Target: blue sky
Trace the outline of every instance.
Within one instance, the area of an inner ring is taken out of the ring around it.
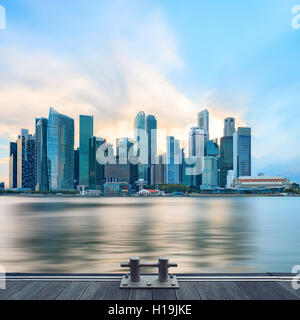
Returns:
[[[160,128],[183,140],[187,138],[186,130],[196,123],[196,113],[204,108],[208,108],[211,114],[212,137],[220,137],[222,133],[222,122],[225,116],[235,116],[239,126],[247,125],[253,127],[253,174],[260,172],[270,175],[288,176],[300,182],[299,160],[300,92],[300,31],[291,27],[292,9],[295,5],[300,4],[300,0],[257,0],[249,2],[234,0],[203,1],[199,0],[125,0],[100,1],[92,0],[0,0],[7,13],[7,29],[0,32],[0,180],[7,181],[8,163],[8,142],[15,139],[20,128],[25,127],[33,131],[34,117],[47,116],[50,105],[77,119],[80,113],[95,114],[96,133],[110,138],[113,143],[116,136],[130,132],[135,114],[140,110],[155,114]],[[126,121],[119,130],[119,121]]]

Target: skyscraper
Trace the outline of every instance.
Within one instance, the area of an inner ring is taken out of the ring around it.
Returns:
[[[145,113],[142,111],[137,114],[137,115],[135,119],[134,126],[134,145],[135,155],[137,156],[138,160],[138,179],[143,179],[148,182],[148,165],[147,167],[148,159],[148,141],[146,131],[146,118]]]
[[[179,173],[180,167],[182,154],[181,153],[180,146],[180,142],[172,136],[167,136],[166,139],[167,144],[166,161],[166,184],[179,184],[180,182],[180,171]]]
[[[37,191],[49,191],[48,172],[47,147],[47,135],[48,119],[42,118],[36,121],[36,135],[35,133],[36,139],[36,177],[37,181],[36,188]]]
[[[80,125],[80,135],[79,158],[79,185],[84,186],[89,186],[89,154],[90,140],[93,136],[93,116],[80,115],[79,121]]]
[[[166,167],[165,160],[165,154],[163,155],[159,155],[158,158],[157,163],[153,166],[155,166],[154,173],[155,171],[155,184],[161,185],[159,184],[165,184],[165,171]]]
[[[238,128],[237,132],[234,133],[233,138],[233,145],[234,171],[235,177],[238,178],[241,176],[251,176],[251,128],[246,127],[244,128]]]
[[[191,169],[192,167],[193,169],[193,173],[192,182],[192,186],[201,185],[202,169],[203,171],[202,164],[203,164],[202,159],[204,157],[205,153],[205,133],[204,129],[201,129],[197,127],[194,127],[190,129],[189,136],[189,156],[188,161]]]
[[[215,140],[211,140],[207,141],[206,146],[206,155],[209,156],[219,156],[219,150],[218,141],[216,138]]]
[[[204,131],[204,137],[205,145],[209,138],[209,114],[208,110],[204,110],[198,113],[198,127]]]
[[[227,180],[227,174],[228,170],[233,170],[233,137],[227,136],[229,137],[223,137],[221,138],[220,149],[220,187],[225,188]]]
[[[203,158],[203,164],[202,183],[201,188],[214,188],[219,186],[218,170],[219,164],[219,158],[215,156],[206,156],[204,157]]]
[[[146,129],[148,141],[148,174],[149,184],[153,185],[154,183],[154,165],[156,161],[157,151],[157,121],[154,115],[148,115],[146,119]]]
[[[97,160],[97,152],[98,148],[102,146],[105,142],[105,139],[97,137],[93,137],[90,139],[89,154],[89,183],[90,189],[95,190],[100,190],[102,187],[105,181],[104,174],[104,165],[100,164]]]
[[[15,142],[10,142],[9,161],[9,188],[17,188],[17,143]]]
[[[64,115],[59,113],[54,109],[50,107],[47,135],[47,150],[48,166],[49,188],[52,191],[74,190],[74,120]]]
[[[77,190],[77,186],[79,185],[79,149],[78,147],[75,151],[74,149],[74,189]]]
[[[17,147],[17,187],[22,188],[34,190],[36,185],[36,142],[34,138],[27,129],[21,129],[20,135],[18,136]]]
[[[228,137],[233,136],[233,135],[235,131],[235,119],[230,117],[229,117],[224,120],[224,137]]]

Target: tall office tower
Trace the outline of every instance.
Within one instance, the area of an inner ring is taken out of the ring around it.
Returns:
[[[202,159],[205,154],[205,133],[204,129],[201,129],[197,127],[194,127],[190,129],[189,136],[189,162],[191,167],[193,168],[194,172],[192,179],[192,184],[193,186],[197,185],[201,186],[202,169],[203,171],[202,164]]]
[[[209,139],[209,114],[208,110],[204,110],[198,113],[198,127],[204,131],[204,142],[206,146],[206,143]],[[204,151],[206,152],[206,150]],[[206,153],[204,154],[206,155]],[[205,149],[205,146],[204,147]]]
[[[47,150],[48,166],[49,188],[52,191],[74,190],[74,120],[71,118],[59,113],[54,108],[50,108],[48,123],[47,138]]]
[[[182,157],[181,174],[181,184],[187,186],[192,186],[192,176],[190,171],[193,166],[194,165],[190,165],[190,161],[191,162],[189,158],[186,158],[184,149],[182,149]]]
[[[233,138],[233,166],[235,177],[238,178],[241,176],[251,176],[251,128],[246,127],[244,128],[238,128],[236,133],[234,133]]]
[[[17,143],[15,142],[10,142],[9,164],[9,188],[14,189],[12,188],[17,188]]]
[[[135,119],[134,126],[134,144],[135,155],[137,156],[138,160],[138,179],[143,179],[148,182],[148,141],[146,131],[146,118],[145,113],[142,111],[137,114],[137,115]]]
[[[105,181],[104,174],[104,165],[97,162],[97,150],[105,143],[105,139],[97,137],[93,137],[90,139],[89,152],[89,183],[90,189],[95,190],[100,190],[102,187]]]
[[[79,127],[80,132],[79,151],[79,185],[84,186],[89,186],[89,150],[90,140],[93,136],[93,116],[80,115],[79,121],[80,129]]]
[[[165,171],[166,167],[165,162],[165,155],[166,154],[157,156],[157,162],[154,166],[154,171],[155,179],[154,184],[161,185],[161,184],[165,184]]]
[[[74,189],[77,190],[77,186],[79,185],[79,148],[75,149],[74,150]]]
[[[212,140],[207,141],[206,146],[206,155],[209,156],[219,156],[219,149],[218,140],[216,139]]]
[[[120,164],[126,164],[131,162],[132,156],[134,156],[134,145],[133,141],[128,138],[124,137],[126,138],[118,138],[116,142],[116,155]]]
[[[149,184],[153,185],[155,180],[154,173],[155,169],[154,166],[156,161],[157,153],[157,121],[154,115],[148,115],[146,119],[146,129],[148,141],[148,174]]]
[[[219,176],[218,172],[219,164],[219,158],[215,156],[207,156],[203,157],[203,164],[202,183],[201,188],[205,189],[208,188],[215,188],[219,186]]]
[[[225,188],[227,180],[227,174],[228,170],[233,170],[233,138],[232,136],[230,137],[225,137],[221,138],[220,149],[220,187]]]
[[[235,119],[230,117],[229,117],[224,120],[224,137],[228,137],[233,136],[233,135],[235,132]]]
[[[179,184],[180,182],[180,173],[179,173],[181,161],[182,154],[181,153],[179,140],[178,140],[171,136],[167,136],[166,139],[167,144],[166,161],[166,184]]]
[[[36,121],[36,131],[35,135],[36,139],[36,177],[37,181],[36,188],[37,191],[49,191],[48,172],[47,147],[47,135],[48,119],[42,118]]]
[[[21,129],[21,133],[18,137],[17,146],[17,188],[24,188],[34,190],[36,185],[36,142],[34,138],[27,129]]]

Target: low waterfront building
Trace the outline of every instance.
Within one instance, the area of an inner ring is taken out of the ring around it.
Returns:
[[[160,191],[160,190],[144,189],[140,191],[139,190],[138,195],[143,196],[160,196],[164,195],[164,192]]]
[[[236,179],[233,179],[233,187],[239,189],[239,188],[250,189],[256,189],[260,188],[271,189],[278,189],[283,188],[281,189],[288,188],[290,185],[290,181],[288,178],[284,178],[279,176],[270,177],[264,176],[260,175],[262,176],[242,176]]]
[[[108,182],[104,184],[104,195],[107,196],[113,196],[126,195],[130,195],[131,191],[131,187],[129,183],[125,182]]]

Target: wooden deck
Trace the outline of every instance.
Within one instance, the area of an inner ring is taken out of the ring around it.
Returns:
[[[59,275],[23,274],[11,274],[7,275],[6,290],[0,290],[0,300],[300,300],[300,290],[293,289],[292,284],[292,275],[288,274],[269,274],[227,274],[177,275],[181,289],[120,289],[121,275],[69,275],[63,274]]]

